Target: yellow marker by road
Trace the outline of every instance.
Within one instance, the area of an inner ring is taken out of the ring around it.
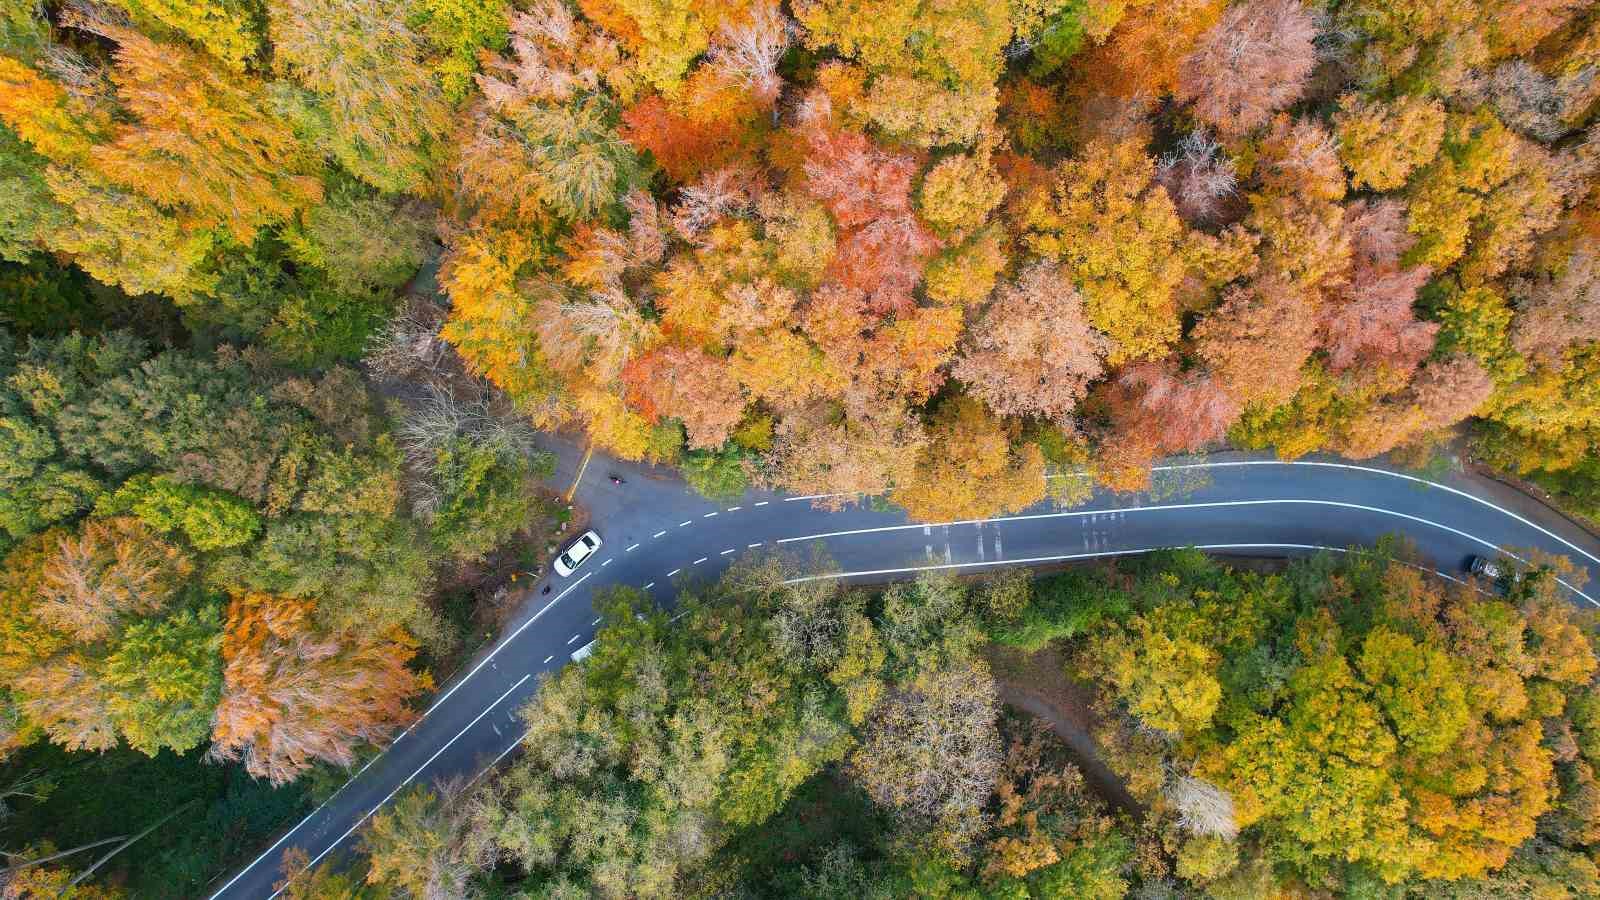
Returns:
[[[592,443],[586,446],[586,451],[574,480],[568,491],[566,492],[565,499],[570,503],[581,480],[592,455]]]

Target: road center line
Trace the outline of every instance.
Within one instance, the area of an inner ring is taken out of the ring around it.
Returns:
[[[451,746],[486,716],[509,695],[533,676],[524,675],[432,755],[397,787],[338,838],[316,856],[310,860],[307,866],[284,881],[284,888],[294,878],[315,866],[324,857],[353,833],[369,818],[409,784]],[[283,887],[279,887],[269,896],[269,900],[282,894]]]
[[[1545,528],[1514,512],[1464,490],[1416,476],[1383,468],[1346,463],[1312,460],[1269,460],[1234,460],[1155,466],[1154,471],[1172,471],[1207,468],[1224,468],[1257,466],[1314,467],[1338,469],[1381,475],[1440,489],[1492,509],[1542,533],[1599,565],[1600,558]],[[1063,473],[1052,477],[1082,477],[1084,473]]]
[[[1542,533],[1595,563],[1600,565],[1600,558],[1557,534],[1514,512],[1464,490],[1416,476],[1378,467],[1317,460],[1267,460],[1233,460],[1152,466],[1152,471],[1176,471],[1198,469],[1258,466],[1296,466],[1330,468],[1381,475],[1440,489],[1492,509]],[[785,498],[785,502],[819,499],[840,496],[853,496],[861,492],[843,492]],[[1088,478],[1091,474],[1083,472],[1065,472],[1046,476],[1046,480],[1060,478]]]
[[[1600,558],[1568,540],[1514,512],[1464,490],[1415,476],[1381,468],[1343,463],[1308,460],[1233,460],[1159,466],[1153,468],[1158,471],[1255,466],[1310,466],[1361,472],[1390,477],[1440,489],[1496,511],[1556,541],[1593,562],[1600,564]],[[491,652],[436,700],[416,723],[406,729],[396,740],[406,737],[415,727],[466,682],[522,632],[584,582],[593,573],[587,573],[569,586],[509,635],[502,639]],[[1282,502],[1323,503],[1347,506],[1405,518],[1447,530],[1489,547],[1499,550],[1494,544],[1452,528],[1402,513],[1350,504],[1337,504],[1330,501],[1301,501],[1236,501],[1231,503],[1138,507],[1128,511],[1192,508],[1210,505],[1246,505],[1254,503]],[[335,798],[330,798],[281,837],[270,847],[236,874],[211,897],[215,898],[228,890],[243,876],[275,852]],[[1030,562],[1142,553],[1150,550],[1125,550],[1012,560],[1005,564],[1024,564]],[[865,529],[827,533],[795,538],[779,539],[778,543],[873,532],[890,531],[909,526],[889,526],[884,528]],[[916,571],[928,568],[959,568],[976,564],[952,564],[884,570],[813,577],[846,577],[857,574],[881,574]],[[1310,545],[1205,545],[1199,549],[1226,549],[1232,547],[1280,547],[1288,549],[1321,549],[1345,552],[1339,548]],[[782,502],[806,501],[836,496],[850,496],[856,492],[841,494],[819,494],[782,498]],[[364,773],[378,757],[373,757],[335,793],[335,797]],[[1051,515],[1009,517],[985,521],[1013,521],[1055,517]],[[1592,604],[1600,606],[1594,599],[1562,582],[1567,587]],[[1062,473],[1048,477],[1085,477],[1084,473]],[[1087,511],[1075,511],[1055,515],[1086,515]],[[764,500],[753,503],[757,507],[769,505],[772,501]],[[666,534],[666,529],[655,533],[652,537],[658,539]],[[968,520],[952,524],[971,524],[978,520]],[[655,581],[644,586],[646,590],[654,588]],[[1440,571],[1439,576],[1457,580]],[[678,574],[679,569],[669,573],[669,577]],[[762,546],[756,542],[751,548]],[[995,565],[999,563],[991,562],[983,565]]]
[[[1216,501],[1182,504],[1168,504],[1134,507],[1116,510],[1088,509],[999,517],[988,519],[968,519],[934,524],[944,526],[1029,521],[1094,516],[1109,512],[1125,515],[1131,513],[1252,506],[1286,505],[1293,504],[1344,508],[1400,518],[1446,531],[1526,563],[1524,559],[1491,542],[1456,528],[1413,515],[1383,508],[1340,501],[1309,499],[1258,499],[1234,501]],[[922,527],[917,523],[812,534],[805,536],[777,539],[777,544],[855,535],[905,530]],[[1600,607],[1600,602],[1558,577],[1557,582],[1596,607]]]
[[[463,684],[470,679],[511,641],[513,640],[540,618],[546,612],[590,577],[594,573],[590,572],[585,574],[555,597],[526,622],[500,641],[490,653],[462,678],[457,681],[447,692],[438,698],[433,703],[418,721],[419,722],[450,697]],[[417,723],[405,730],[409,732]]]
[[[1017,560],[936,564],[888,569],[830,573],[788,579],[783,583],[792,584],[821,580],[887,574],[895,574],[931,570],[941,570],[980,567],[990,567],[1143,554],[1179,548],[1174,546],[1163,546],[1121,550],[1040,556]],[[1232,543],[1194,546],[1198,550],[1286,549],[1348,553],[1350,549],[1323,545],[1286,543]],[[1466,586],[1469,582],[1443,572],[1401,561],[1405,565]]]

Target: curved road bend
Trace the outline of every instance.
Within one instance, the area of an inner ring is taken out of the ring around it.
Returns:
[[[272,898],[284,850],[298,845],[316,862],[352,846],[362,823],[406,785],[480,772],[513,750],[521,733],[516,711],[534,693],[541,674],[558,668],[593,637],[600,623],[590,605],[595,590],[619,584],[644,588],[661,603],[671,602],[678,579],[712,579],[745,551],[823,545],[839,569],[821,576],[883,581],[933,568],[969,573],[999,566],[1041,564],[1191,545],[1220,552],[1294,554],[1368,544],[1387,532],[1401,532],[1413,541],[1424,560],[1444,576],[1460,577],[1466,557],[1533,547],[1566,556],[1591,576],[1600,575],[1600,540],[1533,499],[1493,481],[1453,473],[1429,480],[1371,465],[1316,458],[1288,463],[1242,454],[1222,454],[1162,471],[1158,478],[1187,482],[1186,489],[1168,496],[1096,494],[1087,504],[1066,511],[1042,506],[1011,516],[926,525],[908,523],[902,512],[850,508],[833,513],[813,506],[811,498],[752,492],[734,503],[710,504],[677,482],[650,478],[644,470],[600,459],[584,475],[579,498],[592,512],[605,544],[574,577],[554,580],[550,596],[530,590],[518,615],[497,643],[440,693],[423,717],[330,799],[244,868],[211,886],[209,898]],[[1600,587],[1565,590],[1577,605],[1600,607]],[[626,484],[612,485],[606,470],[623,473]]]

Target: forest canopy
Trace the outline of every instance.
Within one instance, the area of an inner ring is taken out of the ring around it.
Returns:
[[[533,430],[577,429],[611,457],[673,465],[706,497],[736,497],[752,484],[798,495],[880,496],[922,520],[975,518],[1073,498],[1069,468],[1118,491],[1146,488],[1156,458],[1220,447],[1421,462],[1443,447],[1557,490],[1574,511],[1600,517],[1600,6],[1558,0],[0,0],[0,752],[48,741],[63,753],[205,754],[277,785],[350,763],[405,723],[471,614],[448,623],[438,585],[487,560],[546,513]],[[548,698],[617,723],[617,733],[562,757],[572,724],[553,708],[504,795],[530,808],[610,790],[593,831],[500,808],[474,811],[473,847],[562,892],[649,893],[684,879],[803,794],[866,802],[918,836],[910,871],[899,840],[828,849],[802,875],[854,897],[886,870],[929,896],[977,881],[1019,896],[1182,882],[1249,897],[1261,878],[1321,890],[1487,877],[1520,886],[1587,877],[1584,652],[1557,614],[1529,599],[1483,608],[1409,587],[1415,610],[1362,621],[1316,590],[1345,590],[1384,610],[1400,578],[1350,567],[1295,570],[1223,632],[1174,606],[1124,603],[1071,627],[1023,612],[996,640],[1064,637],[1111,673],[1103,686],[1137,767],[1185,765],[1191,798],[1231,797],[1236,832],[1133,834],[1059,766],[1059,747],[982,703],[984,602],[939,582],[849,600],[739,584],[706,591],[768,604],[718,626],[783,636],[781,674],[755,658],[717,661],[717,671],[770,690],[690,697],[670,728],[646,716],[683,656],[656,656],[648,673],[606,659],[551,684]],[[403,838],[454,822],[461,804],[417,796],[369,838],[379,877],[469,878],[483,855],[434,871],[406,858]],[[1292,760],[1357,801],[1330,811],[1272,760]],[[1345,716],[1329,735],[1303,727],[1324,712]],[[1489,761],[1472,771],[1434,765],[1454,754]],[[1161,820],[1165,793],[1133,791]],[[647,615],[640,641],[669,641]]]
[[[552,674],[521,714],[528,727],[516,762],[472,790],[415,788],[375,817],[350,876],[320,868],[300,880],[313,897],[340,877],[363,878],[371,895],[611,897],[1041,898],[1370,896],[1579,898],[1600,890],[1595,799],[1597,664],[1590,619],[1556,596],[1567,568],[1553,560],[1505,597],[1423,574],[1397,541],[1371,549],[1240,570],[1193,550],[1038,576],[1018,570],[967,583],[939,574],[884,588],[848,588],[833,580],[793,579],[795,560],[747,557],[714,585],[687,585],[672,619],[632,588],[602,592],[595,605],[607,620],[587,661]],[[1018,708],[1018,697],[1063,697],[1077,700]]]
[[[1594,505],[1600,301],[1595,301],[1597,18],[1591,4],[1471,0],[1443,5],[1357,0],[1031,0],[949,3],[743,0],[710,6],[675,0],[364,0],[347,2],[73,1],[6,5],[0,56],[0,255],[24,263],[46,253],[129,295],[164,295],[197,340],[251,342],[286,366],[319,366],[360,357],[396,310],[395,291],[435,255],[448,310],[439,333],[540,428],[580,427],[614,456],[676,464],[705,492],[726,496],[753,480],[797,493],[883,493],[921,518],[992,514],[1041,500],[1044,467],[1086,466],[1114,488],[1141,487],[1154,457],[1220,445],[1366,457],[1398,450],[1420,459],[1470,419],[1478,457]]]

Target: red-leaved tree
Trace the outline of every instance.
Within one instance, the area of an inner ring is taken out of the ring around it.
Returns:
[[[808,107],[806,128],[807,156],[804,167],[808,192],[827,207],[841,230],[838,251],[829,269],[830,280],[865,293],[868,308],[881,315],[910,309],[915,303],[912,292],[920,278],[922,265],[940,245],[937,237],[912,214],[911,182],[918,165],[915,157],[887,152],[859,133],[835,129],[826,120],[826,100],[814,97]]]
[[[1179,70],[1178,98],[1195,103],[1195,115],[1226,135],[1241,135],[1266,123],[1272,114],[1298,100],[1316,63],[1314,19],[1298,0],[1252,0],[1229,7],[1217,24],[1201,38],[1194,52],[1185,59]]]
[[[1230,394],[1243,403],[1262,402],[1274,405],[1292,397],[1299,385],[1301,369],[1316,346],[1317,322],[1312,305],[1303,294],[1281,278],[1268,277],[1228,291],[1223,303],[1209,313],[1195,326],[1194,335],[1198,352]]]
[[[684,423],[689,446],[693,448],[714,448],[721,445],[741,419],[746,400],[737,382],[730,374],[725,363],[697,349],[669,346],[651,352],[630,363],[623,373],[630,403],[652,417],[675,417]]]
[[[1102,372],[1109,341],[1089,324],[1080,295],[1067,275],[1055,263],[1037,263],[1024,270],[1014,284],[1004,286],[969,331],[969,339],[952,373],[967,385],[969,393],[982,399],[992,410],[1003,415],[1038,415],[1055,418],[1071,413],[1093,379]]]
[[[1148,485],[1150,463],[1164,454],[1194,451],[1220,440],[1241,412],[1241,404],[1216,378],[1206,371],[1182,371],[1177,360],[1171,357],[1158,362],[1141,361],[1125,367],[1119,376],[1109,381],[1099,395],[1111,416],[1111,429],[1102,451],[1101,480],[1117,489],[1138,489]]]
[[[291,781],[317,761],[352,766],[358,745],[379,742],[415,716],[406,704],[428,681],[406,667],[415,647],[401,635],[347,634],[336,637],[317,634],[311,622],[313,601],[245,593],[231,602],[223,643],[224,691],[213,725],[212,757],[225,760],[243,760],[248,772],[280,785]]]

